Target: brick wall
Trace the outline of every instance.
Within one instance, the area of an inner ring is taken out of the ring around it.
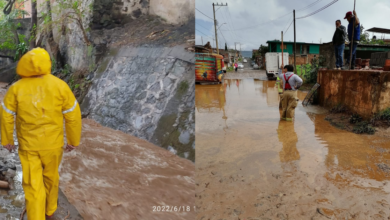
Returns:
[[[316,54],[309,54],[305,56],[300,55],[296,55],[296,65],[309,64],[310,64],[315,55]],[[295,56],[291,55],[289,57],[289,64],[294,64],[294,57]]]
[[[319,102],[321,106],[328,107],[333,107],[339,104],[346,106],[350,110],[361,115],[365,118],[369,118],[375,113],[382,111],[390,106],[390,71],[385,72],[375,71],[353,71],[331,70],[320,70],[318,74],[317,82],[321,85],[319,89]]]

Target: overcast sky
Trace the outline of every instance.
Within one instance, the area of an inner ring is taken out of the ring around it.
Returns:
[[[221,7],[216,6],[216,18],[220,27],[218,33],[219,44],[224,48],[225,38],[229,48],[234,48],[234,42],[240,42],[243,50],[250,50],[259,48],[260,44],[266,45],[266,40],[281,39],[281,31],[285,31],[293,19],[293,9],[296,9],[296,18],[305,16],[336,0],[225,0],[217,2],[229,5]],[[348,22],[344,18],[347,11],[352,11],[354,6],[354,0],[338,0],[338,1],[320,12],[309,17],[296,20],[296,37],[297,42],[307,42],[322,43],[331,41],[335,30],[335,21],[340,18],[342,25],[347,26]],[[365,29],[369,29],[373,27],[378,27],[390,29],[390,0],[356,0],[356,12],[361,22]],[[213,41],[213,46],[215,46],[215,41],[210,38],[215,38],[215,33],[213,23],[213,13],[212,0],[196,0],[196,40],[196,44],[202,44],[201,39],[203,35],[203,45],[208,41]],[[284,36],[285,41],[294,41],[293,25],[292,24]],[[381,34],[375,34],[379,39]],[[388,40],[390,35],[385,35]]]

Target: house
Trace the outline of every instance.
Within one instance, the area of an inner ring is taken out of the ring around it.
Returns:
[[[296,65],[306,64],[310,63],[313,58],[319,55],[319,52],[320,44],[314,43],[296,42]],[[294,61],[294,42],[288,41],[284,41],[283,44],[284,48],[283,52],[285,52],[289,53],[289,62],[291,65]],[[275,40],[271,41],[267,41],[269,52],[282,52],[282,48],[281,46],[282,42],[278,40]]]
[[[371,55],[372,53],[381,52],[390,52],[390,45],[388,44],[382,45],[364,44],[360,43],[357,47],[356,52],[356,58],[365,59],[371,59]],[[329,43],[323,43],[320,47],[320,55],[324,57],[325,58],[324,65],[325,67],[330,68],[334,68],[335,62],[334,47],[332,42],[327,42]],[[347,46],[346,44],[344,51],[344,61],[346,60],[349,50],[348,44]]]

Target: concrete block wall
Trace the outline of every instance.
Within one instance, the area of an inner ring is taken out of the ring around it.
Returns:
[[[383,67],[384,66],[387,59],[390,59],[390,52],[377,52],[379,53],[375,53],[371,54],[370,65],[371,66],[379,66]]]
[[[330,70],[320,70],[318,74],[317,82],[321,85],[319,89],[319,104],[322,106],[331,108],[340,104],[345,106],[351,111],[360,115],[365,118],[370,118],[373,114],[384,110],[390,107],[390,71],[352,71]]]

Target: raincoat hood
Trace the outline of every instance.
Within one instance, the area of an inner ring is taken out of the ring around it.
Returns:
[[[28,77],[42,75],[50,74],[51,72],[51,62],[50,57],[47,51],[41,48],[36,48],[32,50],[23,55],[18,64],[16,70],[17,74],[21,76],[22,77]]]

